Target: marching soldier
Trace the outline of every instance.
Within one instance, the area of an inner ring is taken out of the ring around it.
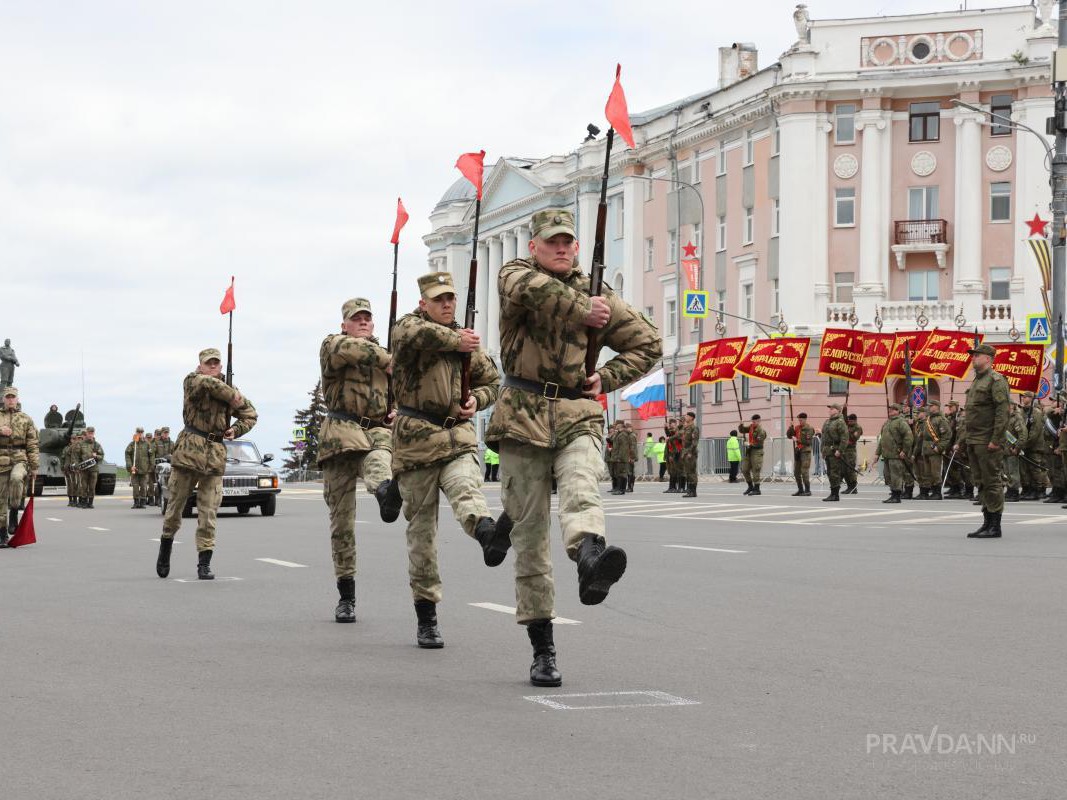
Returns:
[[[847,446],[848,436],[848,430],[847,425],[841,415],[842,406],[835,403],[827,406],[830,412],[829,417],[824,423],[821,430],[821,441],[830,484],[830,494],[823,501],[840,501],[839,492],[843,474],[845,470],[844,451]]]
[[[698,480],[698,460],[699,434],[695,421],[695,412],[687,412],[683,422],[682,444],[683,448],[681,461],[686,490],[683,497],[697,497],[696,489]]]
[[[877,454],[884,461],[884,479],[891,495],[882,503],[901,503],[902,490],[905,480],[905,459],[907,454],[911,452],[913,445],[913,432],[901,415],[904,407],[900,404],[891,404],[888,408],[888,421],[883,424],[878,441]]]
[[[1040,403],[1035,401],[1034,392],[1026,391],[1021,396],[1021,402],[1026,421],[1026,433],[1021,445],[1020,469],[1022,474],[1022,481],[1025,491],[1019,498],[1024,501],[1045,499],[1045,491],[1050,485],[1048,474],[1045,468],[1046,456],[1046,447],[1044,434],[1045,422],[1045,415]]]
[[[101,464],[104,458],[104,450],[100,444],[95,438],[95,427],[89,426],[85,430],[75,454],[76,461],[75,468],[79,470],[79,486],[82,498],[80,507],[90,509],[94,508],[95,493]]]
[[[200,351],[198,368],[183,379],[183,418],[185,425],[174,445],[168,488],[168,507],[164,519],[156,570],[160,579],[169,576],[171,551],[187,500],[195,489],[198,512],[196,538],[198,557],[197,578],[210,581],[215,577],[210,567],[214,548],[217,512],[222,498],[222,480],[226,463],[226,448],[222,441],[238,438],[252,429],[259,417],[250,400],[220,378],[222,371],[220,351],[213,347]],[[237,418],[231,425],[230,415]]]
[[[949,441],[945,452],[950,454],[950,461],[947,467],[947,479],[948,493],[944,495],[944,499],[958,499],[962,498],[963,476],[964,469],[960,461],[961,453],[957,445],[960,440],[960,427],[962,420],[958,403],[951,399],[945,406],[945,419],[949,426]]]
[[[923,456],[925,438],[927,434],[928,408],[924,406],[915,410],[915,420],[913,425],[914,441],[912,455],[912,461],[916,479],[919,489],[918,500],[927,500],[929,492],[929,488],[932,484],[932,478],[927,474],[926,462]]]
[[[905,415],[903,418],[912,435],[910,448],[905,453],[902,459],[902,467],[904,471],[903,486],[901,497],[902,500],[910,500],[914,499],[914,489],[917,476],[911,465],[914,460],[914,444],[916,436],[915,429],[916,419],[912,416]]]
[[[797,486],[797,491],[791,496],[810,496],[810,477],[812,449],[815,432],[813,427],[808,422],[808,416],[806,412],[801,412],[798,416],[798,422],[787,429],[787,438],[793,439],[794,459],[794,476]]]
[[[491,518],[482,489],[481,472],[477,458],[478,440],[472,420],[476,413],[494,404],[499,393],[499,374],[492,360],[480,347],[480,337],[472,330],[461,328],[455,320],[456,296],[451,273],[433,272],[417,279],[421,295],[418,309],[398,320],[393,330],[393,375],[398,414],[394,427],[392,470],[398,481],[406,518],[410,584],[417,618],[417,645],[424,648],[441,648],[444,644],[438,626],[436,607],[443,597],[437,557],[437,533],[439,493],[443,491],[465,533],[481,545],[485,565],[496,566],[503,562],[509,546],[510,519],[503,515],[498,523]],[[470,398],[461,405],[462,354],[471,354]],[[505,463],[505,487],[513,476]]]
[[[18,410],[18,389],[9,385],[3,388],[2,395],[3,404],[0,410],[0,548],[5,548],[18,523],[18,509],[26,493],[26,487],[34,485],[39,465],[38,429],[28,414]]]
[[[367,492],[376,497],[383,522],[394,522],[399,515],[401,503],[398,486],[392,479],[392,416],[388,407],[388,391],[390,356],[374,336],[374,324],[370,302],[363,298],[352,298],[342,305],[342,333],[327,335],[320,347],[321,387],[328,411],[319,433],[318,462],[323,472],[324,487],[323,496],[329,511],[333,562],[339,601],[335,609],[335,622],[344,623],[355,622],[356,526],[357,480],[362,478]]]
[[[763,460],[763,448],[766,437],[766,431],[762,428],[760,414],[753,414],[749,424],[741,422],[738,427],[739,432],[744,436],[745,451],[742,457],[741,468],[742,474],[748,486],[743,495],[761,495],[760,485]]]
[[[969,534],[967,538],[999,538],[1001,534],[1001,519],[1003,508],[1002,472],[1004,451],[1005,431],[1008,419],[1009,389],[1005,378],[991,368],[996,352],[993,346],[984,343],[969,351],[973,358],[975,377],[967,392],[967,411],[966,442],[969,453],[969,464],[975,472],[974,479],[981,484],[981,494],[984,522],[980,528]]]
[[[605,519],[597,483],[603,427],[601,409],[595,398],[601,393],[614,391],[643,375],[662,357],[662,340],[654,325],[605,285],[601,296],[590,296],[590,278],[579,269],[573,214],[564,210],[546,210],[533,214],[528,257],[511,261],[499,271],[501,353],[506,376],[501,398],[495,409],[485,438],[498,444],[505,475],[504,507],[514,522],[512,540],[516,550],[516,621],[526,626],[535,657],[529,673],[532,685],[560,686],[551,621],[555,614],[550,543],[549,486],[553,472],[558,476],[560,525],[567,554],[577,564],[579,600],[589,606],[602,602],[626,569],[626,553],[604,541]],[[617,354],[590,375],[585,366],[589,328],[596,330],[597,343]]]
[[[1022,487],[1019,444],[1026,442],[1026,420],[1020,404],[1012,400],[1009,405],[1009,417],[1006,438],[1008,444],[1005,448],[1004,464],[1007,481],[1007,487],[1004,499],[1010,502],[1016,502],[1020,500],[1020,491]]]
[[[137,427],[134,436],[125,451],[125,464],[130,476],[133,499],[132,509],[145,509],[148,494],[149,476],[154,467],[152,449],[146,440],[143,427]]]
[[[922,456],[929,481],[929,485],[926,499],[935,500],[942,500],[941,486],[945,477],[943,473],[944,457],[951,439],[951,429],[948,421],[941,411],[939,400],[930,400],[928,404],[929,412],[925,425]]]
[[[853,495],[858,494],[857,481],[858,483],[857,450],[858,444],[863,435],[863,428],[859,425],[857,415],[853,413],[847,415],[846,423],[848,431],[848,438],[844,452],[844,456],[846,468],[845,475],[846,489],[844,493]]]

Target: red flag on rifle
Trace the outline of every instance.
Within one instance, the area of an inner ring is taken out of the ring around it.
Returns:
[[[478,200],[482,200],[482,191],[485,151],[483,150],[476,153],[466,153],[460,156],[456,163],[456,168],[460,170],[464,177],[475,186]]]
[[[231,284],[226,291],[223,299],[220,305],[220,314],[226,314],[231,312],[235,309],[234,288],[234,277],[231,275]]]
[[[35,534],[33,519],[33,507],[34,499],[32,494],[28,500],[24,511],[14,533],[8,543],[8,547],[13,548],[34,543],[37,541]]]
[[[399,243],[399,236],[401,230],[409,219],[409,215],[403,205],[402,200],[398,197],[397,211],[395,224],[390,242],[395,245]]]
[[[635,142],[629,119],[628,109],[624,92],[620,82],[621,64],[617,65],[616,78],[605,108],[605,116],[611,125],[631,148],[635,148]]]

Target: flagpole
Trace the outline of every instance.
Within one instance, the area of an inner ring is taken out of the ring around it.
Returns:
[[[232,368],[232,362],[233,344],[232,340],[233,324],[233,310],[228,312],[229,322],[227,353],[226,384],[232,386],[233,377]]]
[[[398,242],[394,242],[394,258],[390,306],[389,327],[387,334],[387,351],[392,354],[391,340],[392,332],[396,320],[398,300],[397,287],[398,265]],[[394,402],[393,378],[391,370],[387,376],[387,414],[391,413]]]

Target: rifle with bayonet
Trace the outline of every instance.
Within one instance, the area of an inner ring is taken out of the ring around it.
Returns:
[[[603,280],[605,267],[604,259],[607,213],[607,200],[606,196],[610,158],[614,136],[614,128],[609,128],[606,139],[605,157],[597,215],[593,253],[590,271],[590,297],[601,296],[603,290]],[[586,376],[592,376],[596,371],[599,352],[597,329],[588,328],[585,367]]]

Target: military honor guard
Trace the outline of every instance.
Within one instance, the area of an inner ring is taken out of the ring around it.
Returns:
[[[968,534],[968,538],[998,538],[1002,536],[1001,519],[1003,511],[1003,485],[1002,472],[1005,447],[1005,433],[1009,416],[1009,387],[1006,379],[991,368],[997,351],[993,346],[984,343],[970,350],[975,377],[966,394],[967,419],[966,432],[966,444],[968,451],[968,462],[975,473],[974,480],[981,485],[980,497],[983,514],[983,524],[975,531]]]
[[[858,494],[857,484],[859,475],[857,453],[858,444],[863,435],[863,429],[859,424],[857,415],[853,413],[847,415],[846,422],[848,430],[848,438],[844,452],[845,470],[844,478],[846,485],[845,494]]]
[[[73,456],[75,467],[79,476],[78,481],[80,496],[78,507],[89,509],[94,508],[94,502],[101,463],[104,459],[104,451],[102,445],[95,439],[95,427],[89,426],[84,430]]]
[[[891,404],[888,408],[888,419],[883,425],[879,435],[877,455],[884,461],[884,482],[890,490],[890,496],[882,503],[900,503],[906,481],[907,459],[913,448],[914,440],[912,429],[902,416],[903,406],[899,404]]]
[[[842,415],[842,407],[839,403],[828,404],[829,416],[822,426],[821,435],[822,453],[827,465],[827,470],[830,486],[830,494],[822,500],[825,501],[840,501],[840,488],[844,474],[847,470],[844,454],[848,439],[848,430],[847,425]]]
[[[7,548],[9,540],[18,524],[19,507],[27,492],[27,486],[33,487],[39,466],[38,430],[31,417],[18,409],[19,403],[18,388],[7,384],[2,391],[2,406],[0,410],[0,548]]]
[[[150,444],[146,439],[143,427],[137,427],[132,439],[125,450],[125,456],[126,468],[130,475],[133,502],[132,509],[142,509],[146,507],[149,494],[150,477],[154,472],[154,455]]]
[[[812,449],[815,432],[813,427],[808,422],[808,416],[806,412],[801,412],[798,416],[797,421],[787,429],[787,438],[792,439],[794,452],[794,474],[797,490],[791,496],[810,496],[810,476]]]
[[[683,419],[681,468],[686,490],[683,496],[692,498],[697,497],[696,489],[698,481],[698,451],[700,438],[696,423],[694,412],[687,412]]]
[[[743,495],[761,495],[760,485],[763,461],[763,448],[767,433],[761,424],[761,418],[760,414],[753,414],[749,423],[739,423],[738,430],[744,438],[745,448],[741,463],[741,472],[747,483],[747,488]]]

